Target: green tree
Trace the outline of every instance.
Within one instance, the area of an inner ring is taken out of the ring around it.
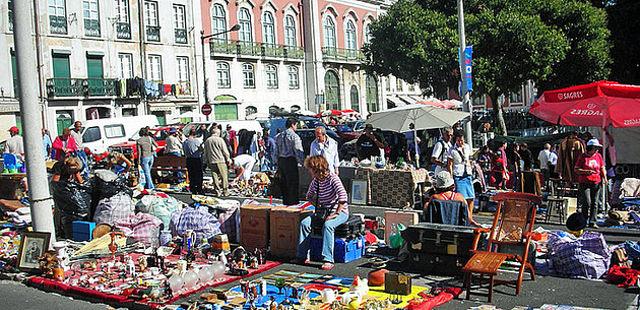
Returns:
[[[640,17],[640,1],[636,0],[617,0],[611,2],[606,8],[608,15],[608,22],[611,33],[611,38],[613,43],[612,54],[613,61],[611,79],[622,83],[635,84],[640,84]]]
[[[554,86],[599,77],[606,77],[608,60],[607,31],[601,11],[577,0],[466,0],[465,5],[467,44],[474,46],[474,92],[488,95],[492,99],[497,134],[507,134],[502,114],[502,106],[497,102],[500,96],[516,90],[529,79]],[[450,88],[457,88],[459,78],[458,59],[457,13],[455,0],[400,0],[372,25],[372,42],[364,48],[369,59],[365,69],[384,75],[392,74],[406,80],[419,81],[423,87],[432,86],[438,95]],[[595,35],[598,39],[595,46],[589,47]],[[569,13],[559,12],[570,7]],[[587,17],[575,16],[587,12]],[[575,70],[568,77],[565,72]]]

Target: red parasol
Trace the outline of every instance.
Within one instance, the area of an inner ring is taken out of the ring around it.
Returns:
[[[447,109],[455,109],[456,107],[456,103],[450,100],[446,100],[442,101],[438,99],[434,98],[432,98],[425,100],[416,102],[417,104],[421,104],[433,106],[438,108]]]
[[[546,121],[556,124],[574,126],[592,126],[605,128],[611,125],[615,127],[633,127],[640,126],[640,86],[626,85],[608,81],[599,81],[593,83],[544,92],[544,94],[530,107],[530,113]]]

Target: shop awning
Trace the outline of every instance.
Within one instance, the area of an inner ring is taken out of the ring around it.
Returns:
[[[387,102],[391,104],[393,107],[397,107],[404,106],[407,104],[401,100],[397,97],[393,96],[389,96],[388,98],[387,96]]]
[[[403,95],[405,96],[400,96],[398,97],[408,105],[414,104],[418,101],[414,99],[407,95]]]

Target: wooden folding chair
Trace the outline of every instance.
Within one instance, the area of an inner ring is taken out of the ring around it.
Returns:
[[[476,228],[473,246],[473,255],[464,267],[465,277],[464,281],[467,292],[467,299],[469,299],[472,279],[474,273],[489,276],[489,288],[488,299],[491,303],[493,293],[494,277],[497,273],[499,267],[507,260],[514,260],[520,263],[520,266],[516,283],[516,295],[519,295],[525,269],[530,272],[531,279],[535,281],[535,269],[528,260],[529,249],[532,231],[535,221],[537,206],[541,205],[541,198],[535,194],[508,192],[496,194],[493,198],[498,204],[491,228]],[[522,254],[500,253],[496,251],[502,245],[512,245],[524,247]],[[486,251],[476,250],[482,233],[489,233]]]

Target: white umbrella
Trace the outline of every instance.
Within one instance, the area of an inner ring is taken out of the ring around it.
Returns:
[[[420,104],[414,104],[374,113],[367,119],[366,123],[380,129],[401,132],[406,132],[413,131],[414,135],[414,142],[415,150],[417,150],[417,130],[421,130],[447,127],[452,126],[459,121],[469,116],[470,113],[438,108],[432,106]],[[419,162],[419,155],[416,151],[416,163]],[[413,124],[413,129],[409,126]]]

